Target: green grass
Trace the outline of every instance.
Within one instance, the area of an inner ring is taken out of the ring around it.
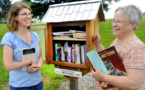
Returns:
[[[2,90],[3,86],[2,88],[2,84],[4,84],[8,82],[9,77],[8,73],[9,75],[9,72],[5,70],[3,63],[3,49],[0,45],[0,90]],[[0,24],[0,42],[3,36],[7,31],[6,26],[6,24]]]
[[[60,82],[65,81],[66,79],[63,75],[59,75],[55,74],[54,70],[54,68],[55,70],[54,65],[48,65],[44,64],[41,69],[41,71],[43,78],[44,86],[43,90],[56,90],[59,86],[60,88]],[[99,32],[101,36],[101,42],[105,48],[108,48],[111,43],[111,42],[117,37],[113,36],[112,32],[113,32],[112,30],[111,19],[109,19],[104,22],[100,22],[100,30]],[[0,90],[2,90],[2,85],[8,82],[8,71],[5,70],[3,63],[3,50],[1,46],[0,48]],[[145,43],[145,18],[144,16],[136,31],[135,30],[135,34]],[[0,24],[0,42],[3,36],[8,30],[6,28],[6,24]],[[32,26],[46,26],[46,24],[32,24]],[[40,37],[44,35],[40,34]],[[44,47],[43,44],[42,46]],[[39,34],[39,31],[38,32]]]

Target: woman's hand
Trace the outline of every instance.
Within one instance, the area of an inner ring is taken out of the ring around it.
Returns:
[[[36,60],[34,59],[30,59],[30,64],[28,65],[36,65]]]
[[[96,71],[93,70],[92,72],[93,76],[95,79],[95,80],[99,81],[103,81],[103,76],[104,74],[98,69],[94,66],[93,66],[95,70]]]
[[[28,72],[33,73],[38,71],[38,69],[39,71],[41,67],[38,65],[28,65]]]
[[[97,47],[97,44],[101,44],[100,43],[101,36],[99,34],[95,34],[93,37],[93,41]]]

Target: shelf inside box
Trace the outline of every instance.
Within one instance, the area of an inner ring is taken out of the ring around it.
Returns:
[[[74,63],[65,62],[61,61],[54,61],[51,63],[62,66],[71,67],[78,68],[87,69],[87,65],[80,64]]]

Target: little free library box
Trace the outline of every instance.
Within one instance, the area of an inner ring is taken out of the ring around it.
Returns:
[[[86,56],[86,53],[96,48],[94,43],[93,42],[92,37],[97,33],[99,33],[99,21],[105,21],[104,15],[101,2],[100,0],[90,0],[88,1],[83,1],[67,3],[51,5],[50,6],[43,18],[41,22],[46,23],[47,23],[46,40],[46,60],[48,64],[55,64],[56,67],[68,70],[81,71],[83,76],[84,75],[90,72],[92,68],[88,59]]]

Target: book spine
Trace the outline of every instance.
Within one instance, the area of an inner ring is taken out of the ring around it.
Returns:
[[[81,64],[80,57],[80,47],[78,45],[76,48],[76,53],[77,59],[76,63]]]
[[[55,60],[58,61],[58,57],[57,53],[58,43],[55,43]]]
[[[67,58],[68,62],[71,62],[71,47],[68,47],[68,57]]]
[[[61,48],[59,48],[61,47],[57,48],[57,55],[58,61],[61,61]]]
[[[64,47],[61,47],[61,60],[64,61],[65,61],[65,56],[64,51]]]
[[[84,53],[85,65],[86,63],[86,45],[84,45]]]
[[[85,64],[84,51],[84,45],[82,45],[81,48],[81,54],[82,60],[82,64]]]
[[[71,51],[71,62],[75,62],[73,60],[73,54],[74,44],[72,44]]]

